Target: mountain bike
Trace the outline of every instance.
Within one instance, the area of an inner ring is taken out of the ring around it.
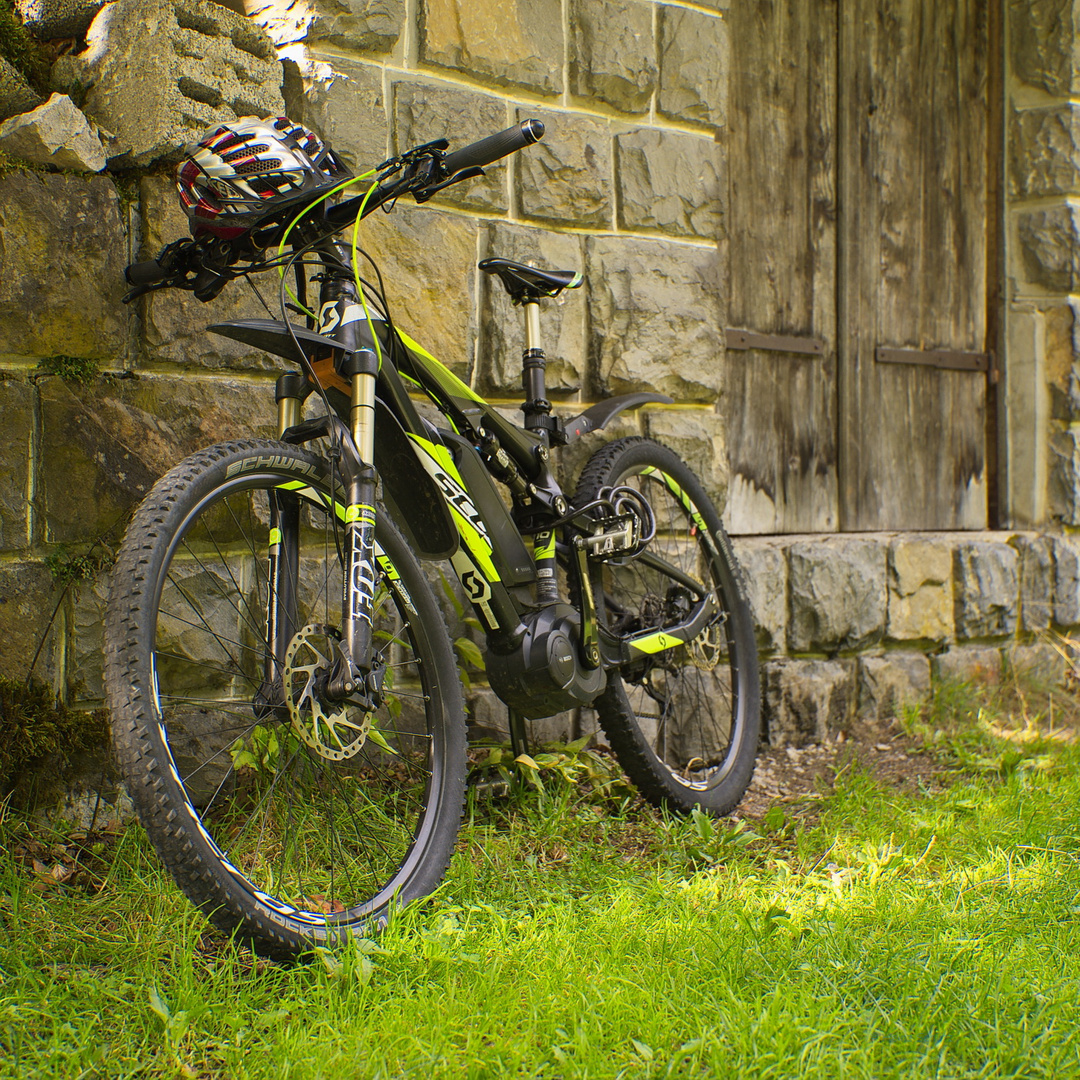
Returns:
[[[209,301],[234,279],[277,270],[281,317],[220,323],[208,329],[283,358],[295,367],[276,379],[277,440],[237,436],[187,457],[156,484],[133,518],[112,574],[106,626],[106,680],[116,752],[140,818],[173,879],[217,927],[281,958],[382,928],[396,908],[432,893],[448,868],[462,816],[466,786],[466,727],[462,688],[451,639],[423,563],[447,561],[484,630],[486,678],[508,711],[514,751],[526,748],[526,720],[575,709],[592,709],[617,759],[647,801],[679,811],[731,812],[749,783],[759,739],[759,679],[753,626],[733,549],[704,485],[673,451],[648,438],[620,438],[597,449],[570,494],[559,485],[553,463],[559,450],[629,410],[672,401],[644,391],[603,400],[567,420],[547,400],[540,303],[581,285],[581,273],[540,268],[493,256],[479,263],[524,311],[523,424],[512,423],[394,323],[377,267],[357,243],[362,218],[408,194],[419,203],[542,137],[544,125],[532,119],[452,153],[440,139],[395,156],[368,175],[363,193],[297,205],[237,237],[186,237],[127,270],[131,299],[153,290],[179,287]]]

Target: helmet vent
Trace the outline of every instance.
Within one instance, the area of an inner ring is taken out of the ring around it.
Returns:
[[[263,143],[245,147],[231,152],[222,156],[222,161],[226,163],[230,163],[258,153],[265,153],[270,149],[268,144]]]
[[[271,172],[281,168],[282,161],[278,158],[264,160],[246,161],[235,166],[235,172],[239,175],[251,175],[259,173]]]

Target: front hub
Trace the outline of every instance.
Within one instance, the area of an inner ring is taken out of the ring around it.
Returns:
[[[286,651],[282,678],[284,695],[293,728],[306,745],[322,758],[332,761],[343,761],[353,757],[364,747],[374,715],[344,701],[329,698],[328,686],[332,669],[339,654],[340,631],[321,624],[308,624],[293,637]]]

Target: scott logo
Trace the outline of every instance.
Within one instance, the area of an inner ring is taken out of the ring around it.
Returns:
[[[490,540],[486,524],[466,491],[449,475],[441,471],[434,471],[433,476],[447,500],[475,529],[480,536],[490,545]]]

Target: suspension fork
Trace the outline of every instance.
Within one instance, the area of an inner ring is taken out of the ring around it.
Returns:
[[[332,242],[321,252],[328,269],[322,285],[320,299],[320,332],[335,337],[344,352],[335,367],[339,375],[349,381],[351,389],[349,428],[356,456],[346,453],[342,458],[346,491],[343,552],[344,564],[341,655],[330,677],[328,690],[331,697],[355,696],[364,693],[377,694],[379,688],[372,676],[372,623],[376,570],[374,552],[375,539],[377,478],[374,467],[375,399],[378,359],[375,353],[362,345],[360,330],[364,322],[346,251]]]
[[[360,462],[347,468],[344,550],[344,567],[342,618],[342,661],[330,682],[330,695],[351,695],[365,686],[372,691],[379,689],[369,680],[372,670],[372,625],[376,570],[374,553],[376,514],[376,474],[373,466],[375,427],[375,389],[379,362],[373,350],[360,349],[345,355],[338,372],[349,379],[351,386],[349,428]]]
[[[272,491],[269,500],[270,525],[268,559],[268,584],[266,622],[266,640],[269,645],[265,662],[264,683],[265,697],[272,698],[274,685],[280,681],[285,652],[296,631],[297,587],[299,576],[299,538],[300,500],[294,493],[283,491]],[[302,402],[311,392],[312,386],[302,374],[291,372],[280,375],[276,383],[275,396],[278,408],[278,437],[300,422]]]

